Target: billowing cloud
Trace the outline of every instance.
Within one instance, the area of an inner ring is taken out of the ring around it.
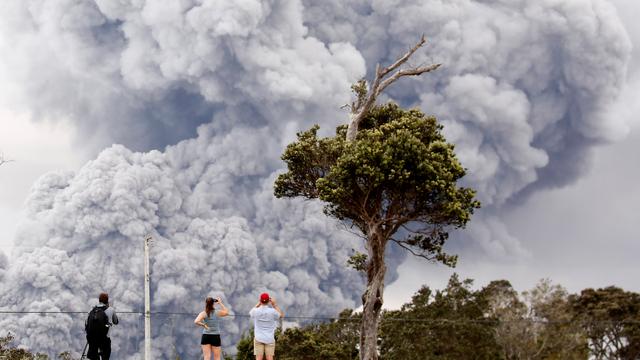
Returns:
[[[607,116],[623,87],[631,54],[631,43],[612,4],[604,0],[538,1],[476,1],[464,0],[447,2],[431,1],[315,2],[309,1],[305,19],[310,23],[310,33],[325,41],[352,41],[368,61],[389,63],[412,44],[420,32],[428,35],[429,49],[415,55],[414,64],[438,62],[444,64],[439,70],[418,81],[406,81],[389,89],[389,97],[409,106],[419,105],[425,112],[436,115],[444,124],[447,138],[456,144],[457,154],[468,171],[466,183],[477,189],[483,208],[469,229],[452,242],[453,251],[475,253],[479,248],[491,257],[501,258],[505,253],[526,256],[527,252],[503,225],[497,226],[503,206],[522,201],[539,189],[569,185],[585,175],[590,166],[593,148],[599,144],[617,140],[629,131],[629,116]],[[487,241],[502,245],[487,247]],[[323,21],[333,16],[334,22]]]
[[[138,150],[160,147],[194,135],[198,125],[206,123],[226,107],[235,105],[255,111],[253,118],[242,118],[247,122],[265,121],[260,117],[271,116],[273,109],[284,108],[291,112],[313,104],[320,106],[342,102],[348,95],[350,83],[364,73],[364,59],[352,45],[346,42],[324,43],[306,34],[307,30],[302,21],[302,6],[296,1],[249,1],[233,5],[217,1],[83,1],[79,0],[51,1],[7,1],[3,6],[3,17],[0,21],[0,49],[4,55],[1,73],[13,87],[8,87],[7,96],[27,107],[38,118],[71,118],[81,130],[80,142],[96,147],[116,141]]]
[[[0,252],[0,281],[2,281],[4,280],[4,276],[6,269],[8,266],[8,259],[6,255],[2,252]]]
[[[274,292],[291,314],[326,314],[356,304],[362,284],[359,276],[344,266],[347,256],[360,242],[322,215],[319,202],[277,200],[272,197],[272,182],[283,165],[277,158],[296,132],[318,122],[327,133],[347,118],[340,106],[349,101],[349,86],[377,62],[389,63],[416,41],[423,32],[431,43],[411,63],[443,62],[443,68],[420,79],[404,79],[390,88],[387,96],[407,106],[416,106],[439,117],[468,172],[467,185],[475,187],[484,206],[465,235],[453,240],[454,250],[476,249],[496,259],[527,255],[525,247],[507,231],[499,216],[505,205],[520,201],[540,188],[568,184],[583,175],[594,145],[614,139],[626,131],[626,124],[603,116],[622,88],[632,46],[613,8],[606,0],[480,1],[247,1],[231,5],[217,1],[80,1],[10,0],[0,24],[0,49],[5,55],[0,72],[13,86],[13,103],[30,108],[36,118],[64,117],[77,125],[81,141],[99,146],[119,141],[77,172],[50,174],[39,180],[27,202],[27,220],[16,238],[16,253],[6,268],[0,306],[17,309],[31,306],[37,300],[42,308],[86,308],[100,290],[107,289],[122,310],[141,310],[141,240],[149,232],[157,238],[153,251],[153,302],[158,310],[196,312],[207,293],[221,294],[240,315],[255,302],[255,293],[264,289]],[[180,352],[196,352],[196,336],[189,326],[170,328],[153,325],[157,339],[180,338]],[[36,344],[26,318],[5,318],[0,326],[19,333],[25,344]],[[136,323],[124,324],[120,352],[139,351]],[[83,345],[67,331],[42,347],[49,352]],[[224,331],[238,335],[241,321],[227,324]],[[55,291],[63,301],[42,300]],[[170,354],[169,345],[159,345],[163,354]],[[60,323],[73,327],[66,317]]]
[[[49,311],[86,309],[102,289],[107,290],[119,310],[140,312],[142,303],[142,240],[146,234],[153,234],[155,239],[152,249],[153,306],[157,311],[198,312],[207,294],[222,296],[232,306],[232,310],[243,315],[253,306],[260,291],[268,290],[287,307],[287,312],[326,314],[344,306],[356,306],[355,297],[362,285],[360,275],[344,266],[353,248],[360,248],[358,242],[321,214],[321,204],[314,202],[275,200],[271,194],[273,178],[266,165],[259,162],[262,140],[270,138],[266,130],[244,138],[247,144],[236,142],[233,160],[242,165],[234,168],[224,155],[229,148],[212,139],[189,140],[170,148],[165,152],[134,153],[121,146],[109,148],[75,174],[50,174],[40,179],[28,201],[28,219],[17,239],[15,266],[8,268],[0,301],[11,308]],[[184,354],[197,349],[193,325],[188,322],[169,330],[157,323],[153,330],[160,335],[170,330],[179,340],[178,350]],[[44,343],[36,339],[38,332],[34,330],[31,335],[20,336],[24,344],[32,343],[54,352],[62,346],[77,349],[82,347],[82,340],[52,338]],[[16,333],[42,324],[30,324],[31,318],[2,318],[2,329]],[[138,323],[123,321],[117,333],[133,334],[141,330]],[[70,316],[63,316],[67,330],[60,337],[79,331],[82,323],[72,323]],[[224,330],[229,334],[239,335],[238,324],[228,322]],[[139,349],[123,340],[120,345],[123,352]],[[158,352],[166,350],[172,344],[158,341]],[[38,298],[38,309],[33,309],[33,298]],[[194,158],[184,159],[185,150]],[[56,294],[43,299],[42,294]],[[51,317],[52,324],[60,317]]]
[[[307,21],[325,23],[323,16],[337,15],[338,24],[311,26],[311,33],[326,41],[354,41],[359,49],[373,61],[389,62],[416,40],[416,34],[428,34],[429,50],[417,53],[413,63],[444,63],[443,68],[418,81],[407,81],[390,89],[390,96],[411,105],[420,105],[425,111],[436,115],[444,122],[447,135],[457,146],[459,156],[469,171],[470,182],[478,187],[481,199],[486,205],[503,203],[528,186],[558,185],[573,181],[582,174],[575,163],[587,161],[590,147],[599,142],[610,140],[627,130],[625,125],[603,115],[616,98],[624,82],[631,51],[631,44],[613,6],[605,0],[537,1],[461,1],[452,2],[430,1],[375,1],[369,6],[356,2],[350,7],[347,2],[310,2]],[[352,37],[343,27],[358,33],[366,28],[370,37]]]

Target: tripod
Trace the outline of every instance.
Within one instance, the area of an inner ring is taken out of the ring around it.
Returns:
[[[86,359],[86,351],[88,346],[88,342],[87,342],[84,348],[80,359],[82,360]]]
[[[80,360],[82,360],[87,359],[87,353],[88,343],[87,341],[83,350]],[[101,357],[101,350],[99,350],[98,355],[100,359]]]

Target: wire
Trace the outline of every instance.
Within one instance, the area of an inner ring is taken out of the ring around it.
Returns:
[[[385,317],[380,321],[403,322],[436,323],[474,323],[479,324],[490,323],[519,323],[523,322],[532,323],[555,324],[569,324],[573,323],[588,324],[640,324],[640,320],[583,320],[579,321],[571,320],[554,320],[532,319],[513,319],[509,320],[499,319],[428,319],[412,317]],[[332,316],[285,316],[285,319],[308,320],[341,321],[361,321],[361,319],[356,317],[343,318]],[[0,314],[12,314],[16,315],[29,314],[39,314],[43,315],[60,314],[86,314],[89,312],[81,311],[10,311],[0,310]],[[150,315],[164,315],[197,316],[197,313],[185,312],[151,312]],[[117,314],[125,314],[144,315],[144,311],[117,311]],[[247,318],[251,316],[244,314],[229,314],[228,317],[235,318]]]

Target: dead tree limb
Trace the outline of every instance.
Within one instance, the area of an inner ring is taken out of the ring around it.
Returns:
[[[436,70],[442,64],[434,64],[427,66],[422,66],[405,69],[399,69],[402,65],[406,63],[415,52],[427,42],[423,35],[418,43],[402,56],[395,61],[392,65],[382,68],[377,63],[376,70],[376,75],[370,88],[367,90],[367,85],[364,80],[354,86],[354,90],[358,98],[351,105],[351,113],[346,137],[347,141],[353,141],[356,137],[359,125],[368,112],[375,104],[377,98],[384,89],[403,76],[418,76],[422,74]]]

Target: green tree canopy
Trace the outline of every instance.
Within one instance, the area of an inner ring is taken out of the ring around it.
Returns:
[[[503,358],[508,360],[529,359],[555,359],[560,360],[587,359],[586,339],[579,324],[571,320],[573,317],[566,290],[558,285],[554,285],[548,280],[542,280],[534,288],[519,295],[512,287],[510,283],[504,280],[492,282],[481,291],[487,305],[486,317],[494,319],[496,325],[494,330],[496,340],[500,346]]]
[[[479,204],[472,189],[459,187],[456,182],[465,175],[465,170],[456,158],[453,145],[446,142],[436,119],[416,109],[405,110],[393,103],[372,107],[361,120],[355,141],[346,140],[347,126],[339,126],[334,137],[317,138],[318,125],[298,135],[298,141],[288,145],[282,157],[289,170],[277,178],[274,191],[277,197],[302,197],[322,200],[326,203],[325,213],[356,227],[362,235],[367,253],[367,261],[356,261],[367,273],[367,287],[363,295],[363,318],[361,330],[361,358],[376,359],[378,317],[383,301],[384,279],[386,271],[385,254],[387,243],[393,241],[415,255],[454,266],[457,257],[445,254],[443,247],[451,229],[464,227]]]
[[[581,323],[589,340],[589,351],[598,359],[610,358],[623,359],[640,359],[640,294],[626,291],[620,288],[612,286],[595,290],[590,288],[584,290],[578,295],[574,295],[570,297],[571,302],[575,316],[575,320]]]
[[[338,319],[322,323],[312,323],[299,328],[294,328],[286,329],[278,340],[277,352],[278,352],[277,358],[283,360],[322,360],[326,359],[345,360],[356,360],[359,356],[358,347],[360,314],[356,314],[351,310],[348,309],[341,312]]]
[[[472,280],[461,280],[454,273],[445,289],[433,292],[429,287],[422,287],[413,297],[411,302],[402,306],[401,310],[384,312],[381,324],[381,358],[390,360],[447,359],[500,359],[500,349],[495,339],[494,332],[495,322],[485,319],[486,305],[482,293],[471,289]]]
[[[395,104],[391,103],[372,109],[362,122],[355,142],[346,142],[346,125],[337,127],[336,137],[317,139],[318,125],[298,135],[298,141],[289,145],[282,158],[287,164],[289,172],[279,176],[275,185],[275,196],[280,197],[295,197],[318,198],[326,202],[325,213],[341,220],[347,220],[367,236],[372,233],[371,225],[379,226],[385,239],[389,239],[417,254],[449,264],[455,263],[455,257],[444,254],[442,247],[448,235],[447,228],[464,226],[479,203],[474,200],[474,190],[456,186],[457,181],[465,175],[465,170],[455,157],[454,146],[446,142],[441,132],[442,127],[434,117],[426,116],[418,109],[404,110]]]
[[[236,345],[237,352],[234,358],[236,360],[254,360],[255,358],[253,353],[254,349],[254,332],[252,328],[248,333],[244,333]],[[276,336],[278,333],[276,331]]]

